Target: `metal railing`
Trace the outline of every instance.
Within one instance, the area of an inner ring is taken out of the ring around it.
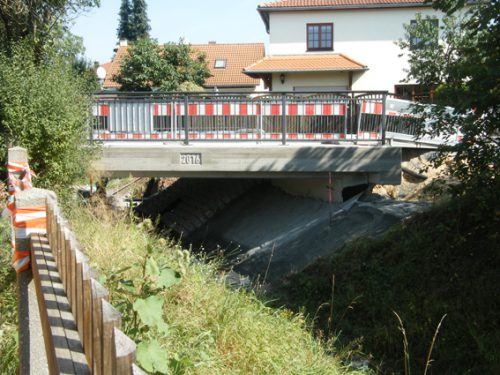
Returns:
[[[360,92],[352,91],[324,93],[311,92],[305,93],[290,92],[226,93],[221,94],[205,92],[195,93],[123,93],[119,92],[109,93],[102,92],[95,95],[94,118],[91,140],[108,141],[130,141],[137,140],[160,141],[181,141],[185,143],[200,141],[249,141],[260,142],[273,141],[283,143],[305,141],[328,142],[354,142],[363,141],[384,144],[386,131],[399,132],[406,134],[415,134],[416,119],[402,114],[409,114],[408,108],[411,102],[391,99],[388,93],[383,91]],[[397,111],[388,107],[397,106]]]

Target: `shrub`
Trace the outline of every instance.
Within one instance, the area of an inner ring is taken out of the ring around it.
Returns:
[[[83,78],[77,76],[69,65],[55,59],[38,66],[34,65],[31,50],[20,43],[10,57],[0,53],[0,130],[4,139],[0,152],[0,162],[5,166],[7,146],[10,144],[27,148],[30,158],[30,166],[38,174],[37,185],[44,187],[59,187],[69,184],[82,174],[89,159],[90,151],[83,146],[88,134],[91,99],[85,92],[87,85]]]

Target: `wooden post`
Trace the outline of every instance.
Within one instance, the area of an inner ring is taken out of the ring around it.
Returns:
[[[72,234],[68,227],[63,228],[64,233],[65,249],[65,255],[66,267],[65,271],[66,277],[66,282],[65,289],[68,300],[73,311],[72,307],[74,300],[74,290],[75,278],[74,259],[75,261],[74,241],[72,241]]]
[[[77,319],[76,300],[77,297],[76,294],[76,239],[72,233],[68,229],[68,247],[70,251],[69,256],[69,262],[68,273],[70,276],[69,281],[70,279],[68,294],[70,301],[71,309],[76,323]]]
[[[113,333],[114,339],[114,353],[113,358],[115,362],[113,367],[115,370],[114,374],[120,374],[127,375],[132,374],[132,367],[135,361],[136,354],[136,344],[120,330],[115,327]]]
[[[114,343],[114,339],[113,332],[114,328],[120,328],[121,324],[121,314],[110,304],[106,300],[102,300],[102,323],[103,327],[102,338],[103,366],[102,373],[107,375],[108,374],[116,374],[113,369]]]
[[[133,364],[132,367],[132,374],[135,375],[146,375],[146,372],[145,372],[141,369],[135,364]]]
[[[76,298],[75,296],[76,304],[75,303],[76,309],[75,321],[76,321],[81,342],[84,343],[84,284],[84,277],[83,273],[84,265],[84,256],[77,248],[75,251],[75,263],[76,271],[75,269],[76,287]]]
[[[60,249],[59,253],[61,257],[61,265],[59,271],[64,288],[67,292],[68,287],[67,278],[67,253],[65,233],[65,220],[60,215],[60,225],[58,229],[59,239],[59,245]]]
[[[92,369],[93,360],[92,341],[92,296],[90,271],[89,267],[87,263],[82,263],[83,298],[83,344],[86,357],[88,365]]]
[[[92,303],[93,339],[92,337],[93,347],[93,351],[94,361],[92,366],[94,375],[102,375],[103,361],[103,348],[102,343],[103,329],[102,302],[104,299],[108,300],[108,293],[106,289],[94,279],[91,279]]]

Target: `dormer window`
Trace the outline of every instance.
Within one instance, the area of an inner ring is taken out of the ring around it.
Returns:
[[[227,60],[225,59],[216,59],[214,64],[214,68],[217,69],[224,69],[226,68]]]
[[[329,51],[333,50],[333,23],[320,23],[318,24],[307,24],[307,51]]]

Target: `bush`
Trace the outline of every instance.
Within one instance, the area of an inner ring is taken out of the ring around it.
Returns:
[[[32,53],[22,45],[18,45],[10,57],[0,53],[0,130],[4,139],[0,152],[0,162],[5,165],[8,144],[27,148],[30,158],[30,166],[38,175],[37,186],[57,188],[69,184],[83,173],[88,163],[90,152],[84,146],[88,132],[91,99],[85,92],[87,85],[83,78],[77,76],[69,65],[55,59],[38,66],[33,63]]]

